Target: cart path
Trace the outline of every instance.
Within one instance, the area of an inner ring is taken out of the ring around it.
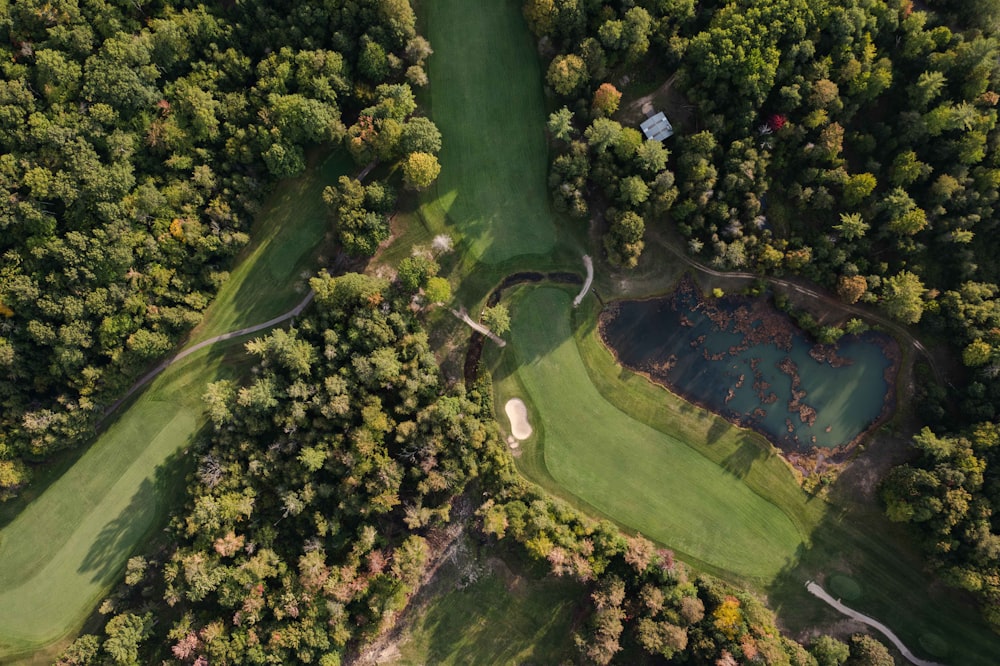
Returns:
[[[579,306],[583,299],[586,295],[592,284],[594,275],[593,261],[589,255],[583,255],[582,259],[584,262],[586,270],[586,278],[581,290],[573,302],[574,308]]]
[[[267,321],[218,335],[185,348],[173,355],[167,358],[154,368],[135,382],[128,391],[107,408],[102,417],[102,421],[115,411],[129,398],[173,364],[202,349],[218,342],[243,336],[274,327],[297,316],[311,303],[315,295],[311,288],[304,298],[292,309]]]
[[[809,592],[840,612],[875,629],[884,635],[908,661],[917,666],[944,666],[941,664],[917,658],[888,627],[874,619],[850,608],[831,596],[819,585],[812,581],[808,581],[806,587]]]

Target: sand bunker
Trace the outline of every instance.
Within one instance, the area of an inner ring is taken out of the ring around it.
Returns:
[[[528,420],[527,408],[524,402],[518,398],[514,398],[507,401],[505,405],[505,412],[510,422],[512,436],[518,440],[524,440],[531,436],[532,429]]]

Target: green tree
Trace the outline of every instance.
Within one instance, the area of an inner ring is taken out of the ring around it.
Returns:
[[[882,304],[887,313],[894,318],[909,324],[918,323],[923,313],[923,297],[926,290],[920,279],[916,274],[904,270],[893,276],[886,278],[882,285]]]
[[[108,637],[103,644],[104,650],[115,664],[130,665],[139,664],[139,646],[150,635],[152,628],[152,613],[141,616],[130,613],[124,613],[113,618],[106,624],[105,631]]]
[[[445,278],[435,276],[428,279],[424,291],[427,300],[432,303],[445,303],[451,300],[452,293],[450,285]]]
[[[576,132],[573,123],[573,113],[565,106],[550,114],[547,125],[547,129],[553,138],[567,142],[571,141]]]
[[[492,332],[498,335],[502,335],[510,330],[510,315],[507,306],[499,302],[497,305],[485,308],[482,315],[482,321]]]
[[[850,666],[895,666],[895,661],[885,646],[879,641],[865,634],[856,634],[851,637],[850,650],[850,658],[846,663]]]
[[[869,227],[860,213],[853,213],[849,214],[843,213],[840,216],[840,223],[833,227],[846,240],[850,241],[857,240],[864,237]]]
[[[963,364],[968,367],[976,367],[984,365],[991,361],[993,351],[992,347],[989,343],[977,338],[966,346],[962,353]]]
[[[830,636],[822,635],[813,640],[810,647],[810,651],[817,661],[817,666],[840,666],[850,657],[850,647],[846,644]]]

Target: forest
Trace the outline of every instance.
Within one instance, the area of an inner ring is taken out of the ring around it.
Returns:
[[[641,264],[647,243],[678,239],[692,256],[718,269],[802,277],[851,303],[870,304],[940,347],[935,356],[954,381],[946,384],[920,361],[915,410],[923,418],[911,461],[890,471],[878,490],[890,520],[915,524],[931,567],[949,584],[974,594],[988,622],[1000,629],[1000,430],[1000,275],[994,265],[999,176],[1000,4],[994,0],[774,0],[770,2],[527,0],[523,8],[546,72],[552,206],[581,225],[598,219],[606,262],[623,273]],[[442,135],[419,103],[433,46],[418,33],[415,9],[408,0],[239,1],[205,5],[187,1],[1,0],[0,157],[0,500],[15,497],[55,453],[87,443],[109,405],[195,327],[249,237],[250,222],[273,184],[305,170],[310,149],[344,149],[360,166],[379,165],[367,183],[345,176],[322,193],[346,260],[370,258],[390,236],[389,216],[400,206],[400,190],[422,190],[438,177]],[[73,641],[58,663],[341,664],[395,621],[424,579],[436,532],[452,521],[466,521],[488,547],[508,548],[586,586],[587,598],[574,638],[580,663],[609,664],[623,652],[659,663],[892,664],[887,648],[873,638],[816,636],[804,646],[780,634],[774,615],[754,595],[684,566],[670,551],[550,497],[517,475],[495,420],[489,372],[469,386],[444,380],[429,335],[428,302],[447,301],[451,290],[434,258],[417,255],[398,262],[393,280],[352,272],[311,278],[316,303],[291,326],[245,344],[255,366],[243,381],[214,382],[203,395],[210,426],[196,447],[197,464],[168,528],[168,545],[130,559],[121,582],[100,605],[100,626]],[[664,73],[696,113],[663,145],[616,120],[628,72]],[[846,331],[815,331],[831,342]]]
[[[415,31],[415,16],[407,1],[340,3],[321,10],[304,2],[285,9],[266,2],[229,3],[225,10],[187,2],[122,3],[30,0],[0,7],[4,39],[0,105],[0,207],[0,369],[0,497],[10,496],[29,481],[31,466],[89,438],[107,406],[197,323],[247,238],[251,219],[274,181],[303,172],[307,147],[345,142],[358,162],[402,162],[407,185],[425,186],[436,177],[440,136],[431,120],[411,117],[416,108],[411,87],[427,83],[423,65],[431,48]],[[350,188],[333,198],[352,215],[342,214],[339,235],[348,253],[367,255],[387,236],[386,215],[396,199],[391,187],[375,181],[359,193]]]

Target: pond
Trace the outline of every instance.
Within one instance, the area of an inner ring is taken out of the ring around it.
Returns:
[[[890,416],[894,402],[891,388],[900,356],[894,340],[883,334],[844,335],[834,346],[813,343],[785,313],[779,311],[765,298],[728,297],[706,300],[691,280],[686,277],[672,294],[658,299],[616,302],[601,314],[601,335],[622,365],[645,374],[691,402],[704,407],[739,425],[756,429],[785,451],[807,451],[817,447],[836,454],[858,440],[869,428]]]

